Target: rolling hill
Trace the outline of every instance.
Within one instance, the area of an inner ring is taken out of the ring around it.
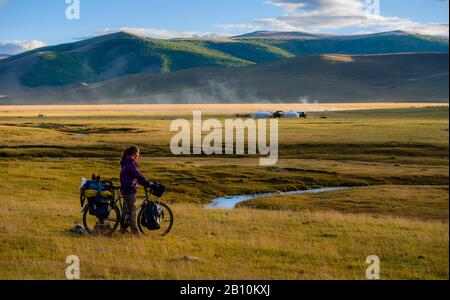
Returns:
[[[266,43],[256,40],[237,40],[231,39],[223,40],[225,39],[213,40],[191,40],[186,40],[186,41],[210,49],[217,51],[254,63],[262,63],[274,61],[286,58],[296,57],[291,53],[268,43]]]
[[[50,87],[58,88],[69,85],[87,85],[135,74],[163,74],[204,67],[228,68],[233,67],[246,67],[256,64],[274,62],[296,57],[325,54],[377,54],[415,52],[448,52],[448,39],[401,32],[390,32],[378,34],[351,36],[318,35],[299,32],[256,32],[228,39],[180,39],[168,40],[152,39],[123,32],[119,32],[73,43],[44,47],[0,60],[0,94],[13,95],[32,92],[35,88]]]
[[[8,58],[0,63],[0,79],[13,74],[17,75],[15,86],[20,85],[28,87],[51,86],[59,86],[82,82],[96,82],[130,74],[141,73],[166,73],[195,67],[212,66],[232,67],[245,66],[252,63],[214,50],[205,48],[188,42],[153,39],[137,36],[122,32],[121,32],[74,43],[41,48]]]
[[[320,55],[290,58],[268,63],[258,64],[240,68],[197,68],[162,74],[136,74],[88,85],[79,85],[55,89],[42,89],[19,97],[2,100],[5,103],[81,103],[99,103],[103,102],[118,103],[216,103],[227,102],[231,103],[272,102],[296,102],[306,98],[311,101],[330,102],[438,101],[447,102],[449,97],[449,80],[448,53],[412,53],[406,54],[363,55],[352,56],[334,55]]]
[[[279,39],[263,40],[264,42],[272,45],[291,53],[296,56],[322,54],[375,54],[398,53],[425,52],[448,52],[448,39],[438,37],[421,35],[400,31],[366,35],[346,36],[334,36],[322,38],[308,39]]]

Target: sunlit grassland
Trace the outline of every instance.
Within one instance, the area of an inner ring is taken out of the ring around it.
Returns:
[[[173,157],[168,144],[173,134],[169,130],[171,121],[179,116],[189,118],[189,114],[172,111],[163,114],[143,113],[120,115],[89,116],[65,114],[38,118],[39,111],[23,117],[0,114],[0,279],[64,279],[65,257],[74,254],[81,258],[82,279],[365,279],[365,257],[377,254],[382,260],[382,279],[448,279],[448,107],[433,108],[312,113],[308,120],[280,120],[280,159],[275,167],[259,167],[257,157],[216,156],[208,157]],[[163,200],[170,203],[175,213],[175,230],[165,239],[134,239],[117,235],[111,238],[77,237],[67,233],[74,223],[81,221],[79,191],[81,179],[95,173],[118,182],[119,157],[123,148],[130,144],[138,144],[142,150],[141,169],[149,178],[162,181],[169,189]],[[268,198],[249,203],[252,208],[240,208],[232,211],[206,210],[202,206],[218,196],[292,190],[349,185],[352,189],[313,195]],[[217,114],[209,112],[205,116],[223,119],[233,113]],[[187,261],[182,258],[187,255],[200,257],[200,261]]]
[[[48,279],[64,279],[65,257],[76,253],[81,259],[81,276],[85,279],[360,279],[365,280],[365,257],[376,253],[382,260],[382,278],[387,279],[443,279],[448,277],[448,226],[440,223],[411,221],[405,219],[383,218],[370,218],[363,216],[328,213],[258,211],[243,209],[232,211],[212,211],[190,204],[173,204],[177,222],[171,235],[163,239],[134,239],[117,235],[111,238],[76,237],[64,232],[70,222],[79,218],[76,205],[66,200],[54,199],[31,201],[27,198],[18,201],[13,197],[5,197],[11,204],[7,208],[3,200],[1,206],[2,221],[1,230],[1,278]],[[200,261],[188,261],[183,258],[187,255],[199,257]]]

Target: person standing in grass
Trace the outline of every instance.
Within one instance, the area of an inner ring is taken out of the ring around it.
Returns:
[[[124,150],[121,161],[121,171],[120,175],[121,187],[121,192],[126,202],[128,208],[127,213],[130,221],[130,225],[133,235],[138,236],[139,232],[137,224],[136,211],[136,203],[137,189],[139,184],[145,186],[145,187],[149,186],[149,183],[145,176],[139,171],[138,167],[138,163],[140,155],[139,147],[135,146],[131,146]]]

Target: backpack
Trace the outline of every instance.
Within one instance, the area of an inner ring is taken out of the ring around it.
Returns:
[[[141,223],[142,225],[150,230],[159,230],[161,227],[161,217],[163,216],[163,212],[161,208],[155,203],[153,202],[149,202],[145,207],[143,213],[142,220],[141,218]]]

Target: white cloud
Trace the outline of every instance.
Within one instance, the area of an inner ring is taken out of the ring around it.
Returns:
[[[396,30],[401,30],[433,35],[440,35],[449,36],[449,31],[448,24],[429,23],[425,24],[415,22],[407,18],[391,17],[386,17],[379,14],[375,14],[370,12],[364,0],[266,0],[266,3],[283,8],[284,14],[275,18],[269,18],[255,19],[249,24],[222,24],[220,28],[231,28],[235,29],[250,28],[271,30],[292,31],[324,32],[337,29],[350,28],[356,31],[367,31],[376,32]],[[448,0],[440,0],[448,3]]]
[[[42,47],[47,46],[44,42],[36,40],[31,40],[33,41],[0,41],[0,53],[3,54],[7,54],[12,55]]]
[[[117,32],[122,31],[137,35],[163,39],[182,38],[198,38],[202,37],[207,38],[219,37],[217,34],[210,32],[185,31],[173,31],[165,29],[146,28],[124,27],[119,28],[105,28],[99,31],[100,34],[105,34]],[[225,34],[221,35],[220,36],[221,37],[230,36]]]

